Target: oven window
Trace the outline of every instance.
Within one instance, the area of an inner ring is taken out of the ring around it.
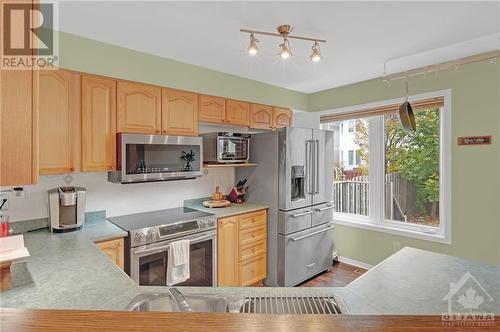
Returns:
[[[238,159],[247,159],[247,140],[235,139],[223,138],[219,138],[219,152],[221,159],[233,160]]]
[[[215,268],[212,264],[213,257],[212,248],[213,244],[213,240],[202,241],[204,242],[195,243],[191,243],[190,248],[190,278],[184,282],[176,285],[183,286],[213,286],[213,269]]]
[[[166,252],[162,252],[139,258],[139,285],[150,286],[166,286],[166,266],[167,261],[166,256]]]

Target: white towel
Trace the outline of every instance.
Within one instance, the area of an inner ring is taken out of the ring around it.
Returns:
[[[190,278],[190,266],[189,268],[190,260],[190,240],[181,240],[170,243],[168,253],[167,276],[167,285],[169,286],[177,284],[185,281]]]

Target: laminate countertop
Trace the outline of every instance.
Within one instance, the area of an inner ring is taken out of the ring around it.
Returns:
[[[253,212],[261,210],[268,209],[269,206],[262,204],[249,203],[237,204],[232,203],[230,206],[222,208],[208,208],[203,206],[202,202],[210,199],[210,197],[203,198],[184,201],[184,206],[197,210],[213,214],[217,216],[217,218],[221,218],[233,216],[241,214]]]
[[[24,233],[25,244],[30,253],[25,262],[15,263],[12,267],[13,289],[0,293],[0,308],[13,308],[77,309],[82,310],[124,310],[131,301],[138,295],[145,292],[167,292],[166,287],[150,287],[138,286],[121,270],[95,245],[94,241],[108,240],[125,236],[125,232],[106,220],[103,213],[87,217],[84,228],[78,232],[54,234],[45,229]],[[479,309],[500,315],[500,267],[472,262],[454,257],[411,248],[404,248],[346,287],[332,288],[292,288],[178,287],[184,293],[236,294],[240,295],[291,294],[333,294],[341,296],[352,314],[432,314],[439,315],[447,310],[447,302],[442,299],[449,293],[451,283],[459,285],[454,296],[462,295],[463,287],[476,289],[478,295],[485,299]],[[483,290],[478,289],[476,284],[470,282],[478,282]],[[462,284],[460,280],[465,276],[467,280]],[[458,300],[452,297],[454,306]],[[468,272],[473,278],[468,277]]]

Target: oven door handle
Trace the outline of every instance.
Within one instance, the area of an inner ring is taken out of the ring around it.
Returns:
[[[136,250],[134,252],[135,255],[158,252],[164,251],[168,249],[171,243],[176,241],[170,241],[169,243],[163,246],[151,248],[148,248]],[[211,234],[192,239],[188,239],[190,240],[190,242],[194,243],[199,242],[203,240],[208,239],[215,236],[215,232]]]

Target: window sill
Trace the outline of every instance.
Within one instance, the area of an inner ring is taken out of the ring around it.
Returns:
[[[334,224],[349,226],[368,230],[381,232],[396,235],[403,236],[416,239],[429,241],[441,243],[446,244],[451,244],[451,239],[443,234],[437,232],[435,233],[429,233],[417,230],[400,228],[401,227],[395,227],[388,225],[377,224],[369,222],[362,218],[346,217],[337,215],[333,217]]]

